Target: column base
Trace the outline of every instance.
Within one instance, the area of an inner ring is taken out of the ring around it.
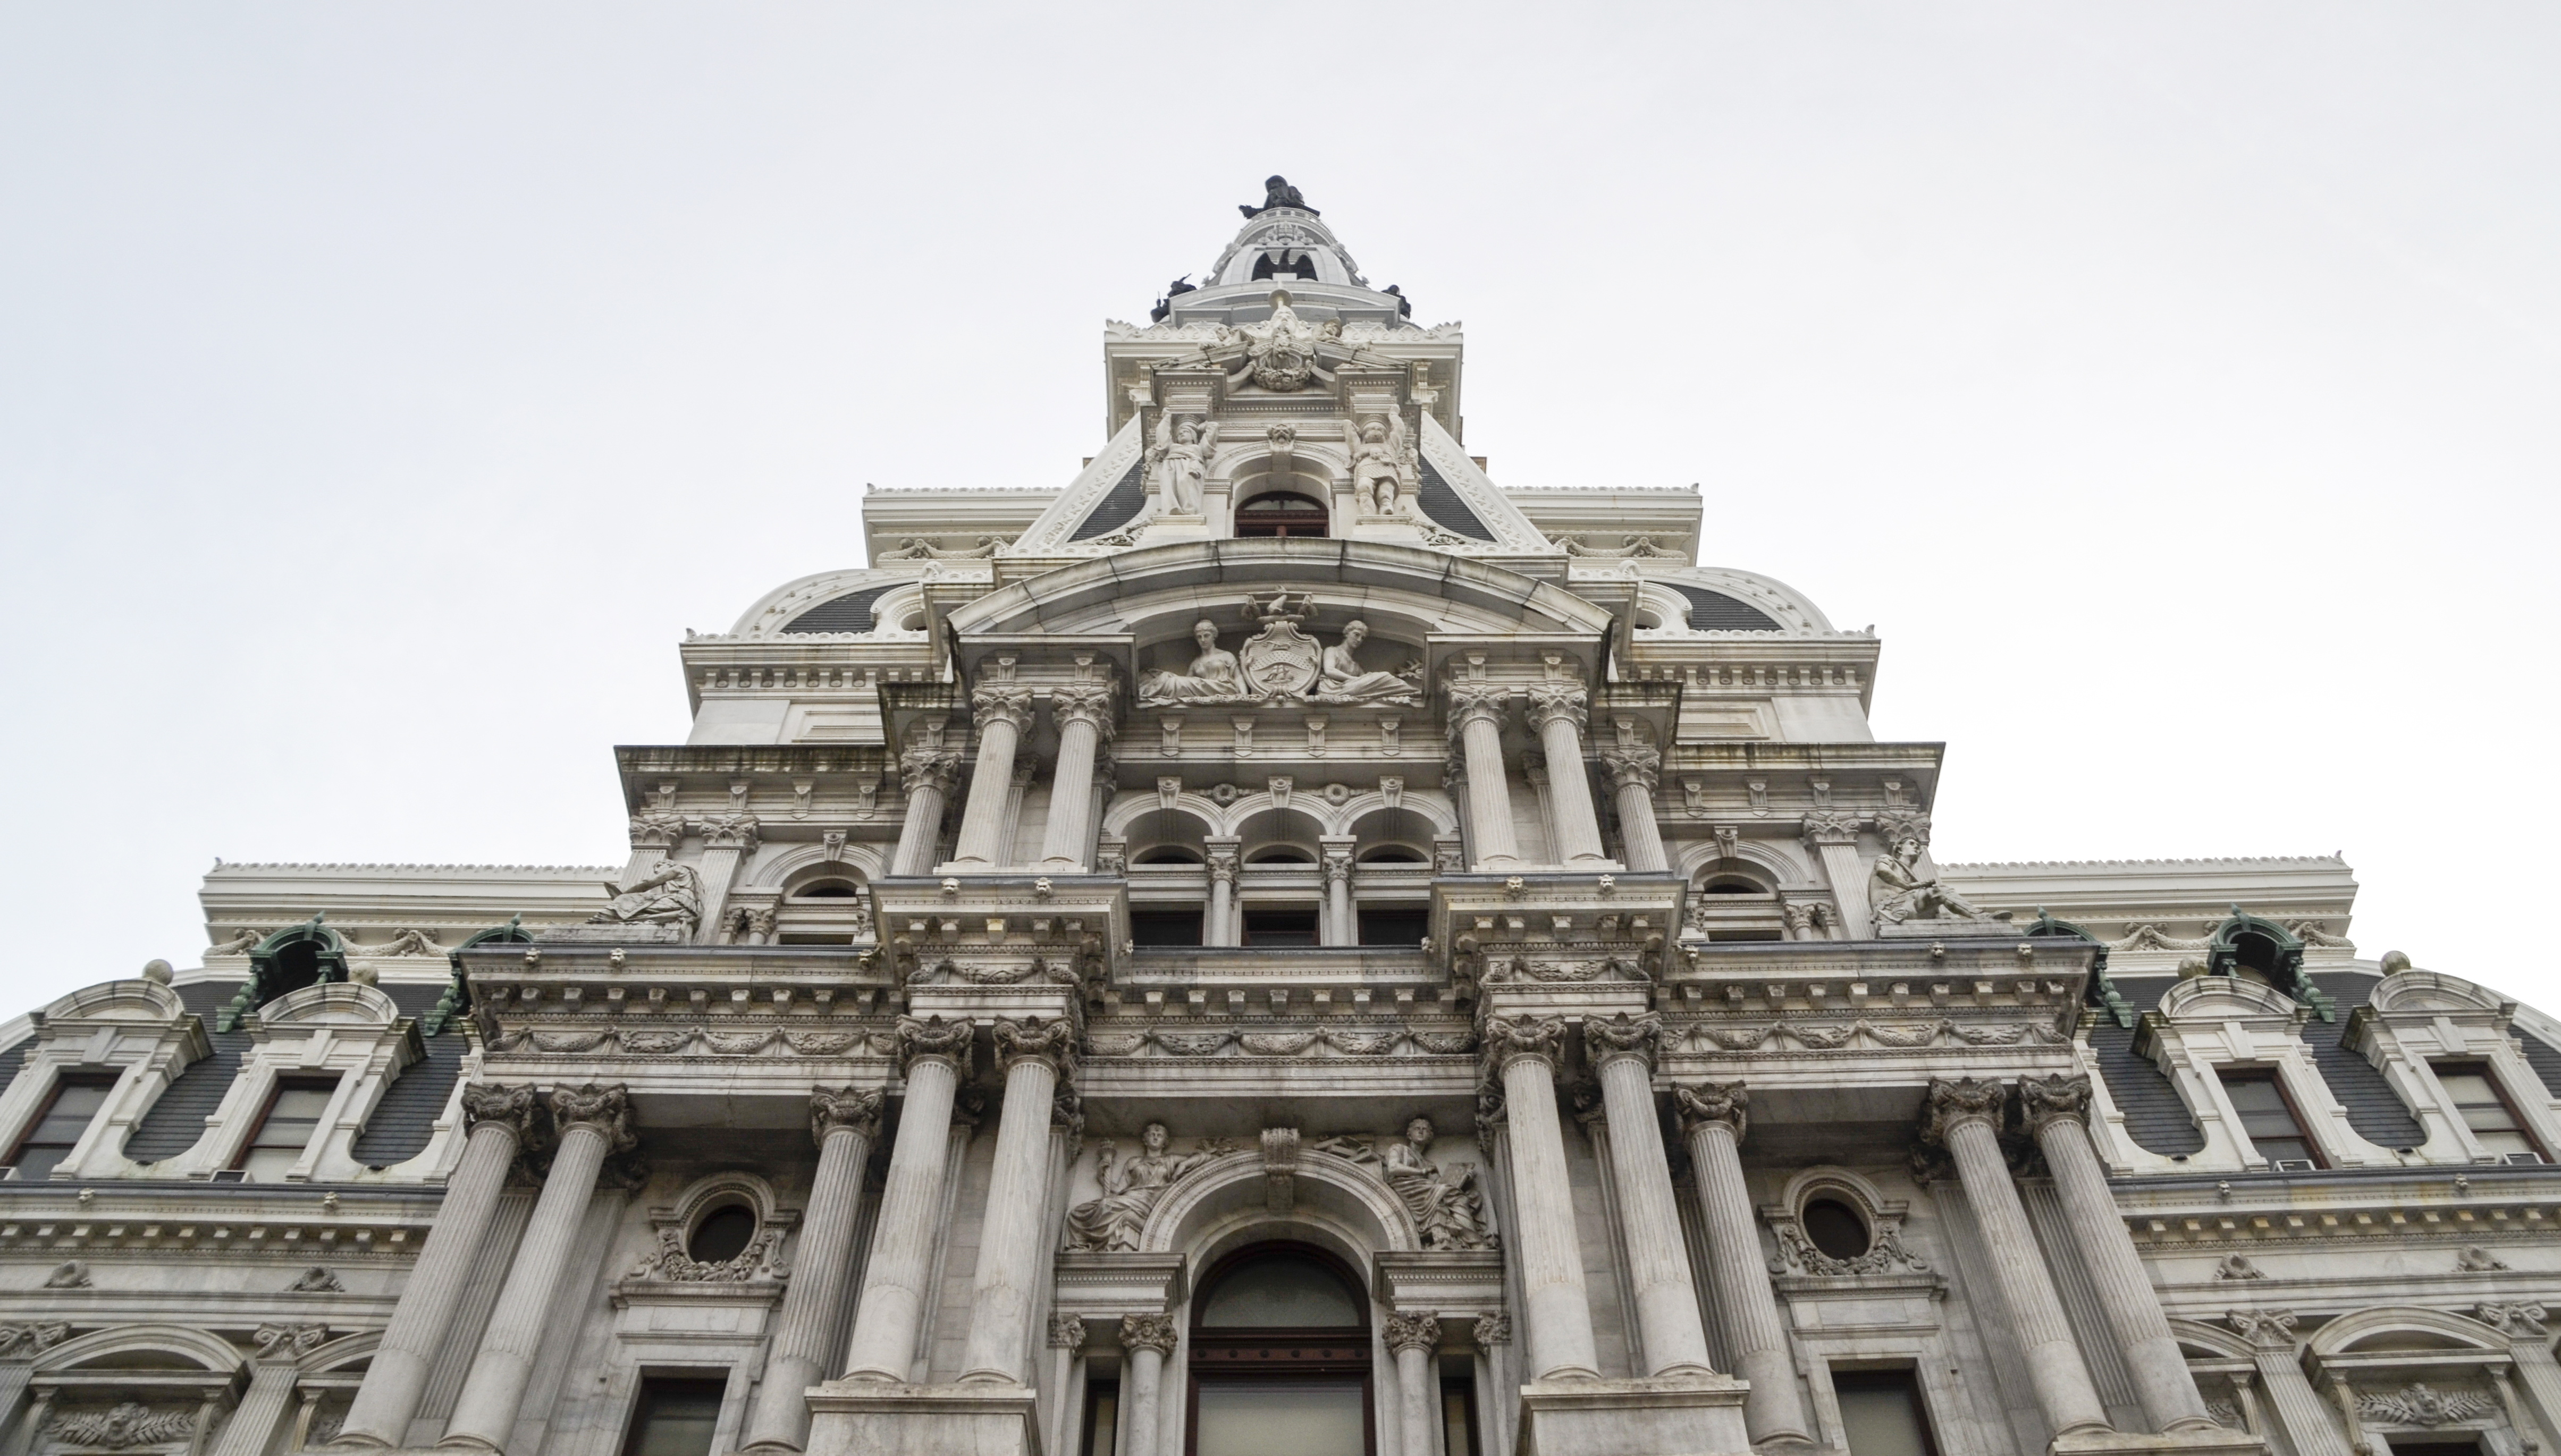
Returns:
[[[1516,1456],[1750,1456],[1753,1450],[1742,1411],[1749,1385],[1726,1375],[1531,1382],[1522,1386]]]
[[[1022,1385],[925,1385],[839,1381],[811,1387],[806,1393],[812,1419],[804,1456],[873,1456],[894,1452],[901,1456],[1041,1456],[1036,1392]]]
[[[2098,1431],[2056,1437],[2047,1448],[2051,1456],[2269,1456],[2270,1448],[2267,1440],[2243,1430],[2218,1427],[2167,1433]]]

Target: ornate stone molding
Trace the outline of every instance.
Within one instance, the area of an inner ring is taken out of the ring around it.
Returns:
[[[2540,1340],[2546,1336],[2547,1309],[2545,1305],[2535,1302],[2502,1303],[2482,1302],[2470,1312],[2471,1317],[2512,1337]]]
[[[1334,850],[1325,854],[1322,871],[1329,888],[1336,885],[1348,885],[1353,875],[1353,858],[1350,850]]]
[[[1050,1348],[1069,1351],[1081,1349],[1087,1338],[1087,1329],[1082,1316],[1064,1312],[1053,1312],[1049,1318],[1047,1341]]]
[[[2022,1117],[2027,1132],[2033,1136],[2041,1133],[2046,1124],[2060,1119],[2086,1125],[2094,1090],[2087,1074],[2056,1074],[2047,1077],[2021,1076],[2018,1087]]]
[[[67,1322],[52,1321],[20,1324],[0,1324],[0,1360],[32,1358],[61,1343],[69,1337],[71,1327]]]
[[[136,1400],[126,1399],[105,1410],[65,1411],[56,1415],[48,1429],[64,1444],[119,1450],[168,1442],[192,1442],[196,1435],[197,1412],[192,1409],[157,1411]]]
[[[1441,1338],[1441,1323],[1437,1314],[1430,1312],[1396,1312],[1390,1314],[1384,1323],[1384,1341],[1392,1354],[1415,1348],[1429,1354],[1437,1349]]]
[[[1587,727],[1589,694],[1581,687],[1559,684],[1532,687],[1528,691],[1527,723],[1533,731],[1543,730],[1550,723],[1562,720],[1569,723],[1578,733]]]
[[[898,1056],[903,1076],[909,1074],[917,1061],[929,1058],[944,1060],[957,1068],[965,1068],[973,1033],[972,1025],[968,1022],[948,1023],[938,1015],[922,1021],[902,1015],[897,1025]]]
[[[1608,1020],[1594,1019],[1585,1021],[1583,1029],[1587,1055],[1596,1068],[1618,1059],[1631,1057],[1639,1060],[1648,1070],[1652,1067],[1663,1029],[1661,1018],[1651,1013],[1636,1017],[1622,1011]]]
[[[1718,1083],[1710,1081],[1691,1086],[1674,1085],[1673,1092],[1675,1108],[1684,1137],[1702,1124],[1715,1123],[1728,1127],[1739,1144],[1749,1129],[1748,1090],[1743,1082]]]
[[[912,796],[928,787],[948,792],[957,778],[960,756],[956,751],[938,747],[919,747],[907,750],[901,757],[898,764],[904,792]]]
[[[731,848],[746,852],[753,852],[759,845],[760,820],[754,815],[742,811],[711,816],[696,822],[693,827],[703,839],[707,849]]]
[[[2294,1346],[2298,1316],[2289,1309],[2261,1310],[2236,1310],[2227,1312],[2226,1321],[2239,1334],[2256,1348],[2286,1350]]]
[[[326,1342],[329,1336],[327,1326],[317,1323],[267,1323],[257,1327],[253,1336],[256,1352],[254,1358],[258,1363],[290,1363]]]
[[[2436,1389],[2423,1382],[2414,1382],[2395,1392],[2357,1391],[2355,1415],[2363,1420],[2424,1427],[2488,1418],[2499,1413],[2499,1403],[2494,1397],[2473,1391]]]
[[[1916,842],[1926,850],[1930,842],[1932,818],[1927,812],[1910,808],[1889,808],[1878,811],[1874,819],[1879,836],[1890,849],[1908,841]]]
[[[1658,785],[1661,756],[1658,750],[1641,744],[1613,746],[1603,749],[1599,755],[1614,790],[1636,784],[1650,794]]]
[[[1008,1070],[1027,1059],[1046,1062],[1062,1079],[1073,1074],[1076,1037],[1074,1027],[1067,1019],[1027,1016],[1019,1021],[1001,1018],[994,1023],[993,1039],[998,1068]]]
[[[860,1090],[852,1087],[838,1088],[817,1087],[811,1091],[809,1113],[811,1134],[814,1142],[823,1146],[830,1134],[840,1129],[849,1129],[868,1139],[877,1138],[885,1095],[880,1089]]]
[[[1492,1017],[1487,1019],[1483,1035],[1484,1053],[1497,1072],[1523,1057],[1543,1061],[1552,1073],[1560,1064],[1566,1024],[1560,1017],[1538,1020]]]
[[[1033,719],[1033,700],[1030,688],[1006,682],[994,682],[981,685],[971,692],[972,719],[982,729],[998,722],[1010,724],[1018,733],[1028,732]]]
[[[1051,690],[1052,717],[1062,730],[1073,722],[1091,723],[1101,735],[1108,738],[1113,733],[1115,727],[1114,703],[1115,693],[1113,683],[1108,680],[1063,684]]]
[[[655,849],[671,853],[679,846],[686,832],[686,821],[680,813],[664,808],[652,808],[633,815],[629,821],[629,844],[634,850]]]
[[[1512,1337],[1511,1320],[1507,1313],[1497,1312],[1478,1316],[1474,1322],[1473,1335],[1476,1346],[1486,1349],[1510,1343]]]
[[[1945,1146],[1948,1133],[1965,1121],[1979,1120],[1997,1133],[2004,1103],[2004,1089],[1997,1080],[1973,1078],[1932,1078],[1920,1133],[1925,1144]]]
[[[625,1152],[637,1145],[637,1135],[632,1126],[626,1086],[619,1084],[606,1085],[591,1083],[578,1087],[560,1086],[553,1090],[549,1102],[557,1130],[564,1135],[577,1126],[591,1127],[604,1137],[613,1153]]]
[[[485,1122],[499,1122],[510,1126],[520,1144],[532,1141],[538,1101],[536,1088],[529,1084],[471,1083],[463,1086],[461,1101],[467,1129]]]
[[[1141,1349],[1153,1350],[1164,1356],[1170,1356],[1176,1347],[1178,1338],[1174,1319],[1170,1314],[1125,1314],[1120,1321],[1120,1339],[1125,1350],[1132,1352]]]
[[[1817,849],[1826,846],[1855,847],[1858,840],[1859,817],[1855,814],[1831,809],[1819,809],[1804,815],[1800,827],[1800,837],[1809,847]]]
[[[1446,686],[1450,733],[1456,738],[1471,722],[1484,721],[1500,728],[1509,696],[1507,689],[1491,684],[1452,681]]]

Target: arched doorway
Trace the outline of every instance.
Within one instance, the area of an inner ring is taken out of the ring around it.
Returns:
[[[1187,1456],[1372,1456],[1371,1347],[1366,1302],[1358,1279],[1331,1254],[1303,1243],[1264,1243],[1241,1249],[1217,1264],[1192,1300]]]

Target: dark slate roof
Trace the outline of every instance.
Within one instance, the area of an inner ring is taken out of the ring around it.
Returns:
[[[22,1066],[27,1052],[35,1044],[35,1038],[31,1034],[0,1052],[0,1087],[5,1087],[16,1075]]]
[[[1678,582],[1666,582],[1689,600],[1688,625],[1694,630],[1741,630],[1768,631],[1783,630],[1779,622],[1754,606],[1726,594]]]
[[[2165,1156],[2193,1154],[2203,1149],[2204,1139],[2172,1081],[2147,1058],[2132,1052],[2135,1030],[2119,1026],[2113,1018],[2102,1017],[2089,1037],[2095,1056],[2132,1139],[2146,1151]],[[2139,1013],[2156,1009],[2160,996],[2175,983],[2175,977],[2120,978],[2115,983],[2129,1004]]]
[[[1071,537],[1070,541],[1082,541],[1109,534],[1123,527],[1136,517],[1145,504],[1145,494],[1142,483],[1145,456],[1142,452],[1120,479],[1106,493]]]
[[[457,1024],[438,1037],[425,1039],[426,1057],[403,1070],[388,1088],[363,1132],[353,1141],[352,1154],[359,1163],[379,1167],[405,1161],[425,1150],[458,1073],[467,1044]],[[445,988],[435,985],[399,985],[382,987],[405,1015],[422,1020],[436,1004]]]
[[[2379,977],[2355,972],[2313,973],[2308,979],[2336,1002],[2338,1024],[2311,1021],[2305,1028],[2305,1037],[2325,1082],[2344,1108],[2352,1130],[2372,1144],[2389,1149],[2414,1147],[2428,1140],[2426,1132],[2379,1070],[2358,1052],[2342,1044],[2341,1035],[2353,1009],[2366,1005]]]
[[[868,633],[874,629],[872,603],[892,586],[883,585],[864,588],[826,601],[800,614],[779,630],[784,633]]]
[[[2554,1097],[2561,1098],[2561,1051],[2533,1034],[2519,1031],[2518,1035],[2526,1059]]]
[[[1491,541],[1495,538],[1460,496],[1440,474],[1428,458],[1418,456],[1420,465],[1420,481],[1418,504],[1426,516],[1445,530],[1476,540]]]
[[[186,1010],[204,1019],[212,1053],[186,1066],[146,1112],[125,1144],[124,1156],[141,1163],[157,1162],[184,1153],[204,1137],[206,1118],[216,1111],[234,1080],[246,1052],[256,1044],[248,1031],[215,1032],[219,1010],[239,992],[239,981],[197,982],[173,988]]]

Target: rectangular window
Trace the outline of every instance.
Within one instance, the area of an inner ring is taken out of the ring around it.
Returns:
[[[2543,1152],[2526,1132],[2485,1065],[2431,1063],[2458,1116],[2484,1150],[2505,1159],[2519,1154],[2539,1158]]]
[[[1111,1379],[1093,1379],[1087,1385],[1084,1441],[1081,1456],[1115,1456],[1116,1442],[1118,1381]]]
[[[1478,1450],[1473,1378],[1445,1377],[1442,1382],[1442,1396],[1445,1450],[1448,1456],[1477,1456]]]
[[[1365,908],[1357,910],[1359,944],[1366,946],[1419,946],[1429,930],[1429,910],[1421,907]]]
[[[246,1172],[250,1182],[278,1182],[302,1156],[325,1113],[337,1084],[335,1080],[283,1079],[278,1082],[257,1125],[244,1147],[235,1167]]]
[[[642,1380],[621,1456],[709,1456],[725,1396],[726,1378],[647,1377]]]
[[[1879,1371],[1835,1371],[1831,1373],[1850,1456],[1935,1456],[1935,1446],[1915,1373],[1909,1370]]]
[[[1316,946],[1319,942],[1316,911],[1310,909],[1249,909],[1244,913],[1243,941],[1246,946],[1273,947]]]
[[[2298,1116],[2275,1070],[2224,1070],[2218,1073],[2244,1132],[2259,1154],[2274,1163],[2321,1165],[2317,1152]]]
[[[1204,912],[1198,908],[1172,910],[1160,909],[1132,910],[1130,917],[1131,940],[1136,946],[1199,946],[1203,944]]]
[[[117,1079],[113,1073],[70,1073],[62,1075],[43,1113],[35,1121],[9,1160],[17,1167],[16,1177],[23,1181],[43,1181],[72,1153],[96,1113],[101,1109]]]

